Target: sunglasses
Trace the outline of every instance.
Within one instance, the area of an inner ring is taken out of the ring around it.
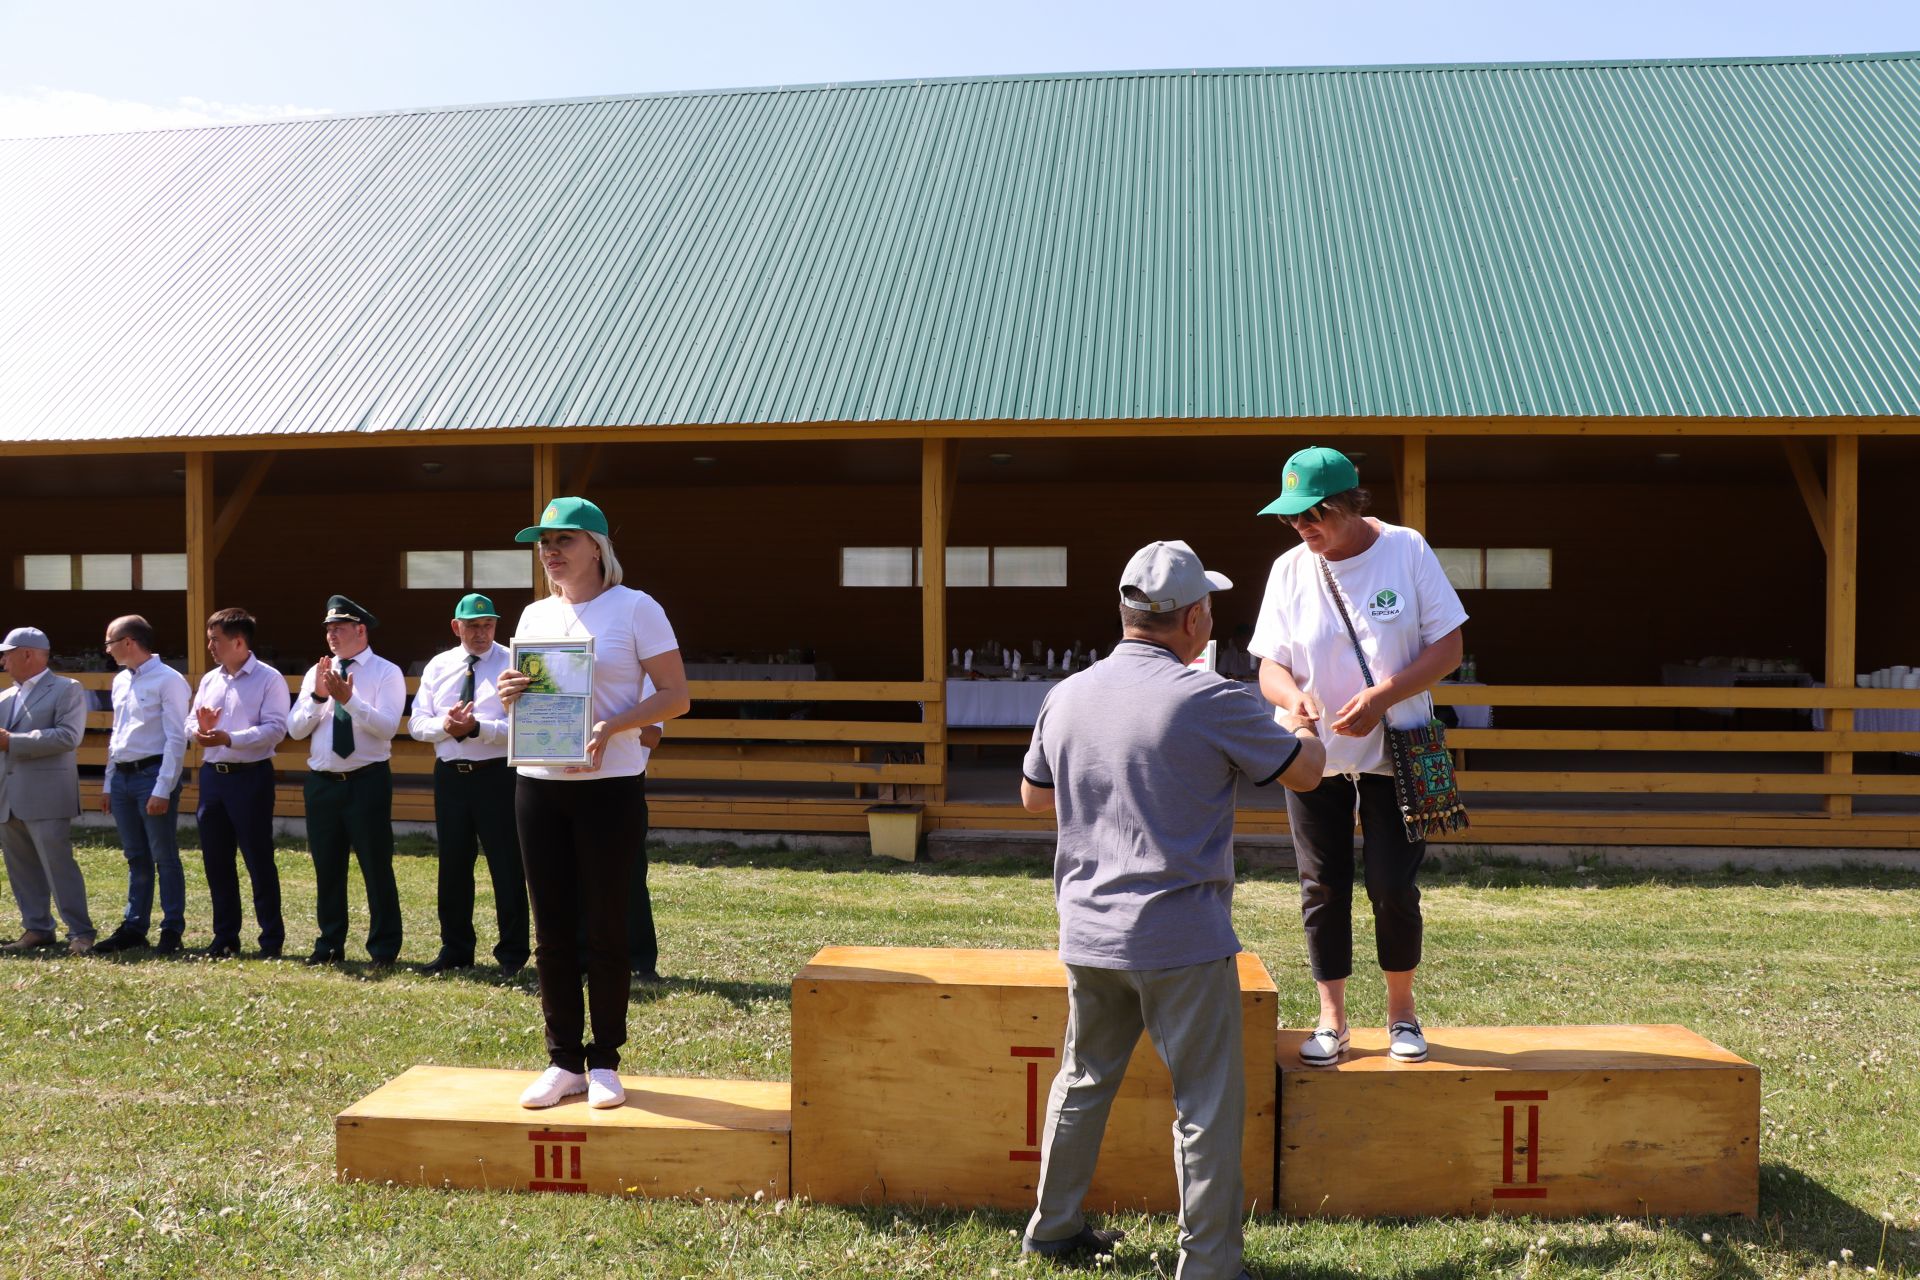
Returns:
[[[1317,504],[1303,512],[1296,514],[1282,514],[1278,517],[1291,527],[1297,529],[1304,525],[1321,523],[1325,514],[1322,506]]]

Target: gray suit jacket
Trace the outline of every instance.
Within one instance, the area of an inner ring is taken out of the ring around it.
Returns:
[[[0,819],[40,820],[76,817],[80,812],[77,748],[85,732],[88,698],[78,681],[48,671],[33,687],[11,733],[9,749],[0,753]],[[15,717],[14,701],[20,696],[17,686],[0,691],[0,729]]]

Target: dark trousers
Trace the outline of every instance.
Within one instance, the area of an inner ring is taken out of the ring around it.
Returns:
[[[392,864],[393,836],[391,821],[392,780],[389,763],[383,761],[360,767],[341,778],[329,773],[308,772],[304,788],[309,844],[315,867],[318,937],[315,948],[343,952],[348,928],[348,857],[350,849],[358,860],[367,894],[370,922],[366,945],[369,957],[379,962],[396,959],[402,944],[402,916]]]
[[[1349,978],[1353,965],[1352,903],[1354,876],[1354,825],[1357,806],[1362,836],[1365,883],[1374,914],[1377,958],[1382,971],[1397,972],[1416,969],[1422,956],[1423,925],[1416,876],[1426,852],[1425,842],[1408,840],[1400,815],[1392,777],[1368,774],[1355,781],[1340,775],[1326,777],[1313,792],[1287,792],[1288,816],[1302,890],[1302,914],[1312,975],[1319,982]]]
[[[463,772],[456,763],[437,760],[434,773],[435,816],[438,845],[437,899],[442,951],[455,961],[472,962],[475,953],[474,906],[474,867],[479,851],[484,850],[493,891],[499,940],[492,954],[504,969],[519,969],[529,958],[528,899],[515,818],[515,775],[500,759]]]
[[[629,881],[635,848],[644,846],[648,818],[644,775],[574,782],[517,777],[516,817],[533,918],[536,965],[550,1064],[575,1072],[590,1068],[616,1068],[626,1038],[630,977],[627,930]],[[582,1007],[579,932],[585,926],[588,1000]],[[590,1015],[592,1044],[584,1043],[585,1024]]]
[[[213,943],[239,947],[242,911],[235,857],[236,847],[245,864],[250,882],[261,950],[277,954],[285,944],[280,885],[273,845],[273,811],[275,800],[275,772],[269,761],[258,765],[235,767],[223,774],[215,764],[202,764],[199,777],[199,806],[197,812],[204,868],[211,898]]]

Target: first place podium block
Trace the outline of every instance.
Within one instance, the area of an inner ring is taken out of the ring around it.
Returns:
[[[1054,952],[836,947],[821,950],[793,983],[793,1190],[821,1202],[848,1204],[880,1202],[1032,1209],[1047,1096],[1057,1071],[1067,1016],[1066,971]],[[1088,1208],[1177,1212],[1179,1203],[1173,1164],[1171,1080],[1144,1035],[1113,1103]],[[1277,1026],[1275,987],[1257,955],[1238,956],[1247,1096],[1243,1160],[1248,1209],[1270,1210],[1272,1204],[1276,1085],[1272,1052]]]
[[[605,1111],[589,1107],[583,1095],[544,1110],[522,1109],[516,1100],[534,1073],[416,1065],[336,1116],[336,1159],[338,1178],[440,1187],[675,1197],[749,1198],[759,1191],[771,1199],[789,1194],[788,1086],[783,1083],[625,1076],[626,1104]]]
[[[1282,1030],[1276,1042],[1281,1081],[1279,1205],[1290,1216],[1358,1217],[1514,1213],[1547,1216],[1741,1214],[1757,1213],[1759,1069],[1681,1026],[1448,1027],[1428,1029],[1429,1059],[1416,1065],[1393,1062],[1380,1028],[1353,1028],[1350,1052],[1335,1068],[1306,1068],[1297,1055],[1306,1030]]]

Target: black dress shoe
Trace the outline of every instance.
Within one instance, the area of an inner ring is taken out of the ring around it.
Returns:
[[[367,963],[367,971],[372,972],[387,972],[395,968],[397,963],[395,957],[370,957]]]
[[[316,946],[312,952],[304,959],[303,963],[310,967],[332,964],[338,964],[344,962],[344,955],[342,951],[330,949],[323,946]]]
[[[216,941],[196,953],[209,960],[236,958],[239,954],[238,945],[230,942]]]
[[[158,943],[154,949],[157,954],[163,955],[179,953],[183,948],[181,933],[176,930],[162,929]]]
[[[94,950],[96,954],[111,954],[119,952],[145,948],[147,943],[144,931],[135,932],[122,925],[106,938],[95,941]]]
[[[283,944],[276,943],[271,945],[262,944],[257,953],[258,957],[262,959],[281,959],[283,954]]]
[[[427,974],[437,974],[451,970],[472,967],[473,962],[471,958],[462,959],[451,956],[443,950],[433,960],[423,967],[423,972]]]
[[[1114,1246],[1125,1238],[1125,1232],[1113,1229],[1098,1229],[1085,1224],[1075,1236],[1055,1241],[1041,1241],[1023,1235],[1021,1249],[1022,1254],[1036,1254],[1055,1259],[1073,1257],[1090,1253],[1096,1255],[1111,1255]]]
[[[635,985],[651,987],[663,985],[663,979],[657,970],[649,969],[642,970],[637,969],[632,971],[632,981]]]

